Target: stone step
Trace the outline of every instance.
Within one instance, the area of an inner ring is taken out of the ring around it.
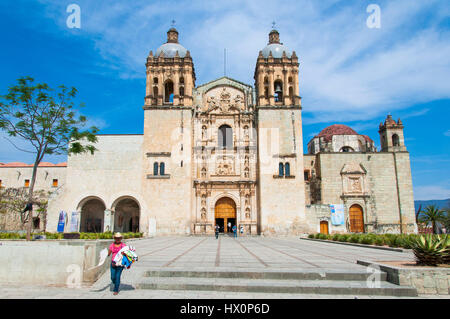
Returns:
[[[284,280],[262,279],[222,278],[177,277],[142,277],[136,284],[136,289],[171,290],[211,291],[276,293],[315,294],[340,295],[351,295],[392,296],[417,297],[417,292],[415,288],[395,285],[381,280],[378,287],[369,287],[366,281],[315,280]]]
[[[254,279],[294,280],[325,280],[348,281],[364,281],[373,276],[373,273],[348,271],[349,272],[326,270],[328,271],[320,271],[316,270],[310,271],[273,270],[269,271],[253,270],[219,270],[215,269],[205,270],[170,270],[153,269],[145,272],[144,277],[176,277],[199,278],[231,278]],[[380,281],[386,281],[387,275],[384,271],[379,274]]]

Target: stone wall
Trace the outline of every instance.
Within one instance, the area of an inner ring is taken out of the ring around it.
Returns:
[[[109,267],[110,259],[107,259],[103,265],[98,266],[100,261],[100,251],[106,248],[112,241],[36,241],[32,242],[18,241],[7,241],[5,240],[0,242],[0,253],[2,257],[2,267],[0,267],[0,282],[19,284],[26,282],[28,284],[49,284],[64,285],[70,282],[73,284],[85,282],[94,283],[104,271]]]

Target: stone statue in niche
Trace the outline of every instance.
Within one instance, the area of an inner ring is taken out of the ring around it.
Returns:
[[[245,211],[245,215],[246,219],[250,219],[251,215],[250,213],[250,209],[247,207]]]
[[[206,167],[203,167],[201,170],[201,176],[202,178],[206,178]]]
[[[245,126],[244,129],[244,139],[247,140],[249,139],[249,131],[248,126]]]
[[[205,140],[207,137],[207,130],[206,126],[203,126],[202,129],[202,140]]]
[[[206,209],[204,208],[202,208],[201,213],[201,218],[203,221],[206,220]]]

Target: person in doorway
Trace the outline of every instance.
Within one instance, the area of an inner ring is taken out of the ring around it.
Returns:
[[[231,222],[228,222],[227,232],[230,232],[231,230]]]
[[[235,224],[232,228],[232,230],[234,234],[234,238],[237,238],[237,228]]]
[[[110,245],[108,252],[108,256],[112,255],[112,260],[110,268],[112,285],[113,284],[114,285],[113,294],[116,295],[119,293],[120,280],[123,269],[122,265],[115,265],[114,261],[113,261],[116,255],[122,248],[126,246],[126,244],[122,243],[122,235],[119,233],[115,233],[113,237],[114,238],[114,242]]]
[[[219,236],[220,226],[216,224],[215,229],[215,237],[217,240]]]
[[[244,228],[242,224],[240,227],[240,232],[241,236],[242,236],[244,232]]]

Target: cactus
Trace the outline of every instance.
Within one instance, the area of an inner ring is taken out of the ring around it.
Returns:
[[[424,265],[437,266],[438,264],[449,263],[450,243],[450,239],[449,235],[433,236],[430,234],[409,239],[410,248],[412,248],[418,265]]]

